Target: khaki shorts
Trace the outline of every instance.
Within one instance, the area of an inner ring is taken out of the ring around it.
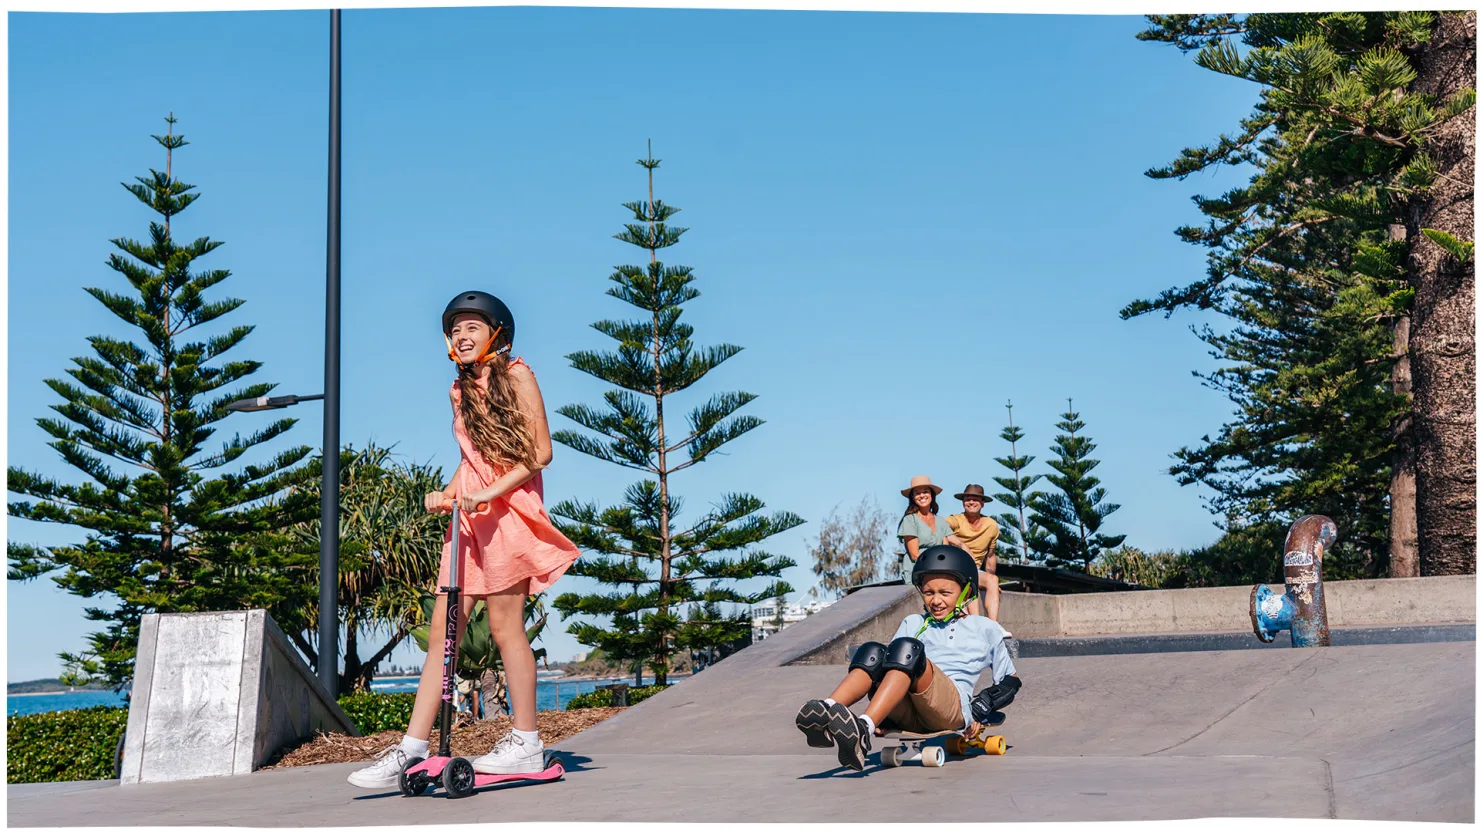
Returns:
[[[886,728],[895,728],[907,732],[926,733],[963,728],[965,721],[961,710],[960,693],[953,681],[927,659],[932,675],[931,683],[924,692],[918,693],[911,691],[885,718]]]

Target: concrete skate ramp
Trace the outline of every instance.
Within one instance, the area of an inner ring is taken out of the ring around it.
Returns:
[[[865,771],[869,781],[895,783],[903,778],[990,780],[994,793],[1007,788],[1021,803],[1005,814],[1019,820],[1074,820],[1193,817],[1211,815],[1474,821],[1475,642],[1469,642],[1029,658],[1016,662],[1024,685],[1003,729],[1011,748],[1007,756],[953,761],[934,773],[911,768]],[[696,770],[749,757],[806,756],[819,774],[837,766],[831,750],[809,749],[793,725],[796,710],[806,699],[825,696],[846,672],[845,665],[782,665],[819,654],[816,646],[863,640],[837,633],[841,623],[877,609],[882,620],[897,613],[892,597],[869,599],[851,597],[561,745],[591,758],[692,755]],[[791,806],[784,793],[766,786],[766,807]],[[885,818],[856,811],[832,817],[838,821]],[[961,820],[984,818],[976,810],[964,811]],[[775,772],[773,762],[746,764]]]
[[[1017,783],[1031,800],[1048,802],[1061,789],[1061,802],[1048,817],[1026,812],[1018,818],[1077,820],[1235,815],[1470,822],[1474,819],[1475,643],[1432,644],[1024,659],[1017,664],[1025,684],[1002,730],[1011,746],[1006,757],[953,761],[931,778],[958,775],[990,780],[996,789]],[[810,750],[792,724],[796,708],[808,698],[824,696],[846,671],[841,665],[752,669],[741,680],[708,671],[561,745],[598,761],[610,755],[699,756],[811,755],[819,772],[836,765],[830,750]],[[1135,798],[1140,791],[1165,788],[1167,777],[1176,781],[1175,798]],[[872,781],[925,776],[903,769],[870,773]],[[696,769],[714,765],[694,758]]]

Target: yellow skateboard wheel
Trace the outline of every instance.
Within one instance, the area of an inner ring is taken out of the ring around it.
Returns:
[[[984,739],[983,744],[984,751],[988,754],[993,755],[1003,755],[1006,751],[1005,736],[993,735]]]

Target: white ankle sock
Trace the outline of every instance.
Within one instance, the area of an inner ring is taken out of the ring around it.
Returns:
[[[527,744],[531,744],[538,743],[539,739],[537,730],[533,731],[526,731],[513,728],[512,733]]]
[[[871,718],[869,718],[865,713],[858,716],[865,724],[869,734],[873,734],[876,728]]]
[[[826,698],[822,701],[828,705],[836,705],[836,701],[831,698]]]
[[[403,739],[399,745],[401,749],[409,755],[425,757],[429,750],[429,739],[416,739],[409,736],[403,736]]]

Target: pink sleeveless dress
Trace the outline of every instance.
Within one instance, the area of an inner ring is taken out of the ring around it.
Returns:
[[[529,578],[529,592],[532,596],[548,588],[565,573],[581,552],[552,523],[543,504],[542,473],[536,473],[530,480],[490,503],[484,512],[476,512],[474,506],[463,507],[460,534],[459,584],[465,596],[489,595],[512,587]],[[459,408],[461,393],[455,381],[451,390],[454,417],[453,430],[461,450],[462,464],[452,491],[459,496],[489,487],[506,469],[490,465],[479,454],[465,428]],[[448,584],[451,549],[450,524],[445,540],[436,592]],[[510,365],[524,364],[522,358],[513,360]]]

